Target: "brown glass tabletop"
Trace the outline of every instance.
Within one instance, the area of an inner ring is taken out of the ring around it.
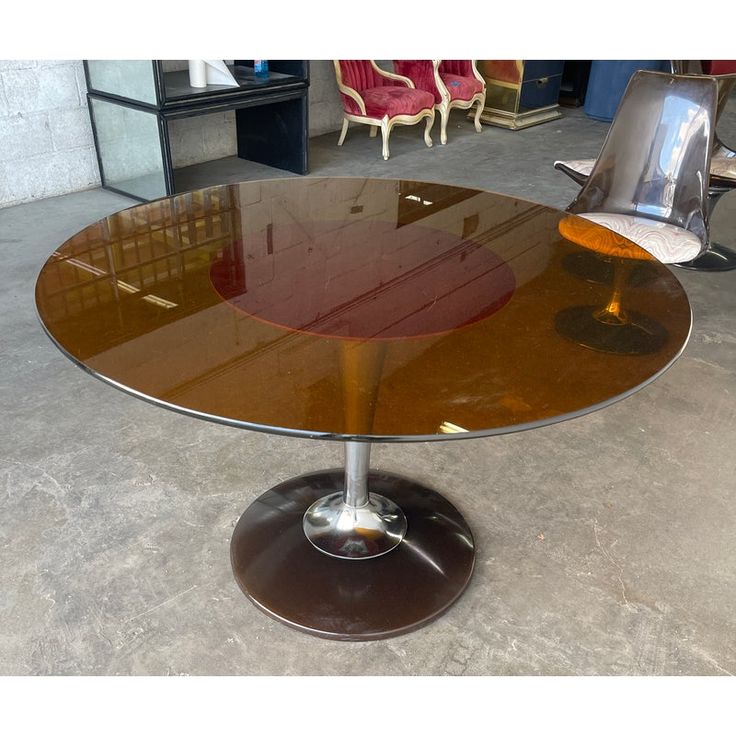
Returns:
[[[36,286],[37,311],[48,334],[67,356],[104,382],[169,409],[234,426],[282,434],[345,441],[347,468],[303,475],[267,491],[241,516],[232,541],[232,561],[238,583],[256,604],[285,623],[324,636],[347,639],[376,638],[409,631],[441,614],[465,588],[474,562],[472,533],[456,508],[434,490],[392,474],[368,471],[371,442],[457,439],[519,431],[583,415],[633,393],[661,374],[679,356],[689,336],[691,317],[687,297],[673,274],[635,245],[594,224],[528,201],[472,189],[413,181],[354,178],[291,178],[214,187],[133,207],[91,225],[58,248],[43,267]],[[566,259],[584,253],[613,262],[614,273],[627,274],[630,264],[647,260],[647,279],[598,282],[565,268]]]

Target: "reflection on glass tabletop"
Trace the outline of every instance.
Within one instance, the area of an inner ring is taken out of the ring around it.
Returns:
[[[566,213],[505,195],[434,183],[386,179],[305,177],[217,186],[132,207],[87,227],[56,250],[43,267],[36,286],[37,311],[48,334],[70,358],[101,379],[141,397],[179,411],[238,426],[300,436],[410,440],[497,434],[547,424],[591,411],[626,396],[655,378],[678,357],[688,338],[691,321],[688,299],[672,272],[627,241],[628,261],[647,266],[647,279],[631,279],[613,294],[618,317],[637,314],[641,324],[656,326],[648,344],[646,328],[635,355],[608,350],[606,339],[592,343],[558,328],[558,315],[574,308],[600,321],[612,299],[612,283],[596,281],[564,268],[571,255],[586,253],[581,262],[612,257],[596,248],[602,228],[585,224],[591,241],[564,238]]]

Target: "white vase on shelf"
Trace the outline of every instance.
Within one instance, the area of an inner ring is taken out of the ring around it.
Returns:
[[[188,60],[190,87],[202,88],[207,86],[207,79],[206,62],[203,60]]]

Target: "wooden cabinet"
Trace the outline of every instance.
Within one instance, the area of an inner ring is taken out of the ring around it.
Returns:
[[[561,117],[558,101],[564,61],[524,60],[479,60],[476,65],[486,82],[487,93],[485,106],[480,118],[482,122],[515,130],[524,128]]]

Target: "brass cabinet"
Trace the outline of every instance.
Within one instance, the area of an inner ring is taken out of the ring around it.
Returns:
[[[561,117],[558,101],[564,61],[522,60],[479,60],[476,65],[486,82],[487,93],[485,106],[480,118],[481,122],[500,126],[515,130],[524,128]]]

